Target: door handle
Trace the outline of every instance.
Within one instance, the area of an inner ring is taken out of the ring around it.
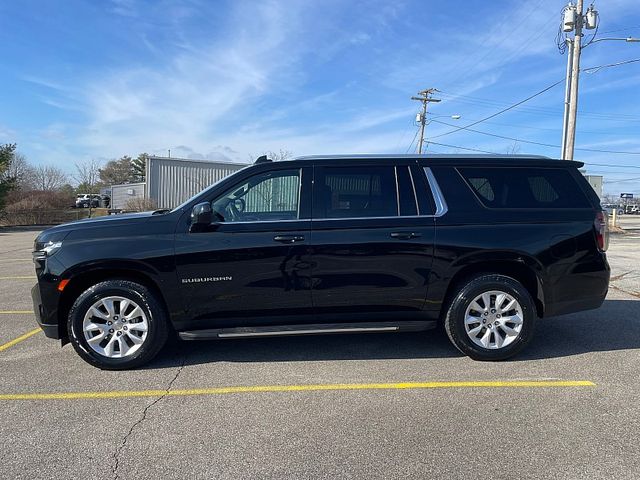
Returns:
[[[390,234],[391,238],[406,240],[420,237],[421,235],[420,233],[410,232],[394,232]]]
[[[284,243],[293,243],[300,242],[305,240],[305,237],[301,235],[277,235],[273,237],[273,241]]]

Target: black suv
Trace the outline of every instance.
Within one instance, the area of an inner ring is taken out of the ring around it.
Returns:
[[[503,360],[519,352],[532,337],[536,319],[599,307],[607,294],[610,272],[605,254],[608,238],[605,221],[597,196],[578,170],[582,163],[531,156],[374,156],[315,156],[274,163],[264,158],[215,184],[173,210],[115,216],[76,222],[48,229],[36,238],[34,258],[39,283],[31,290],[38,321],[48,337],[70,341],[83,359],[99,368],[120,369],[140,366],[154,357],[172,331],[184,340],[200,340],[352,332],[421,331],[443,324],[451,341],[462,352],[477,360]]]

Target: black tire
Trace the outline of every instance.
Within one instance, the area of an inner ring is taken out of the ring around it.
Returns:
[[[168,321],[167,314],[162,304],[150,289],[140,284],[126,280],[107,280],[99,283],[84,291],[75,301],[68,315],[68,330],[70,340],[74,348],[83,360],[96,367],[106,370],[121,370],[139,367],[153,359],[162,348],[166,342],[168,334]],[[146,338],[140,347],[129,356],[118,358],[113,358],[97,353],[89,346],[82,329],[84,317],[89,308],[100,299],[110,296],[119,296],[133,301],[139,305],[146,315],[148,322],[148,329]]]
[[[508,359],[519,353],[529,342],[533,337],[537,315],[534,302],[528,290],[519,282],[507,276],[495,274],[485,274],[468,280],[456,291],[448,307],[444,321],[444,327],[451,342],[464,354],[475,360],[486,361],[496,361]],[[518,337],[505,347],[494,349],[485,348],[474,343],[465,330],[465,317],[467,308],[472,301],[481,294],[493,290],[497,290],[507,293],[516,299],[520,305],[523,317],[522,328]]]

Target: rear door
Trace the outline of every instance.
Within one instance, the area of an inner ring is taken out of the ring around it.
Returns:
[[[394,165],[383,160],[370,164],[325,164],[314,167],[312,227],[312,245],[313,275],[312,288],[314,311],[320,315],[331,315],[346,319],[346,312],[369,320],[376,314],[383,316],[405,312],[420,312],[424,307],[433,254],[435,228],[431,208],[416,201],[414,184],[409,164]]]

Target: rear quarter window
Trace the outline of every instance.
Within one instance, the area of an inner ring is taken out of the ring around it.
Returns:
[[[580,187],[568,169],[564,168],[539,168],[509,167],[505,168],[493,167],[464,167],[457,169],[468,185],[483,205],[489,208],[515,208],[522,209],[545,208],[590,208],[591,206],[584,192]]]

